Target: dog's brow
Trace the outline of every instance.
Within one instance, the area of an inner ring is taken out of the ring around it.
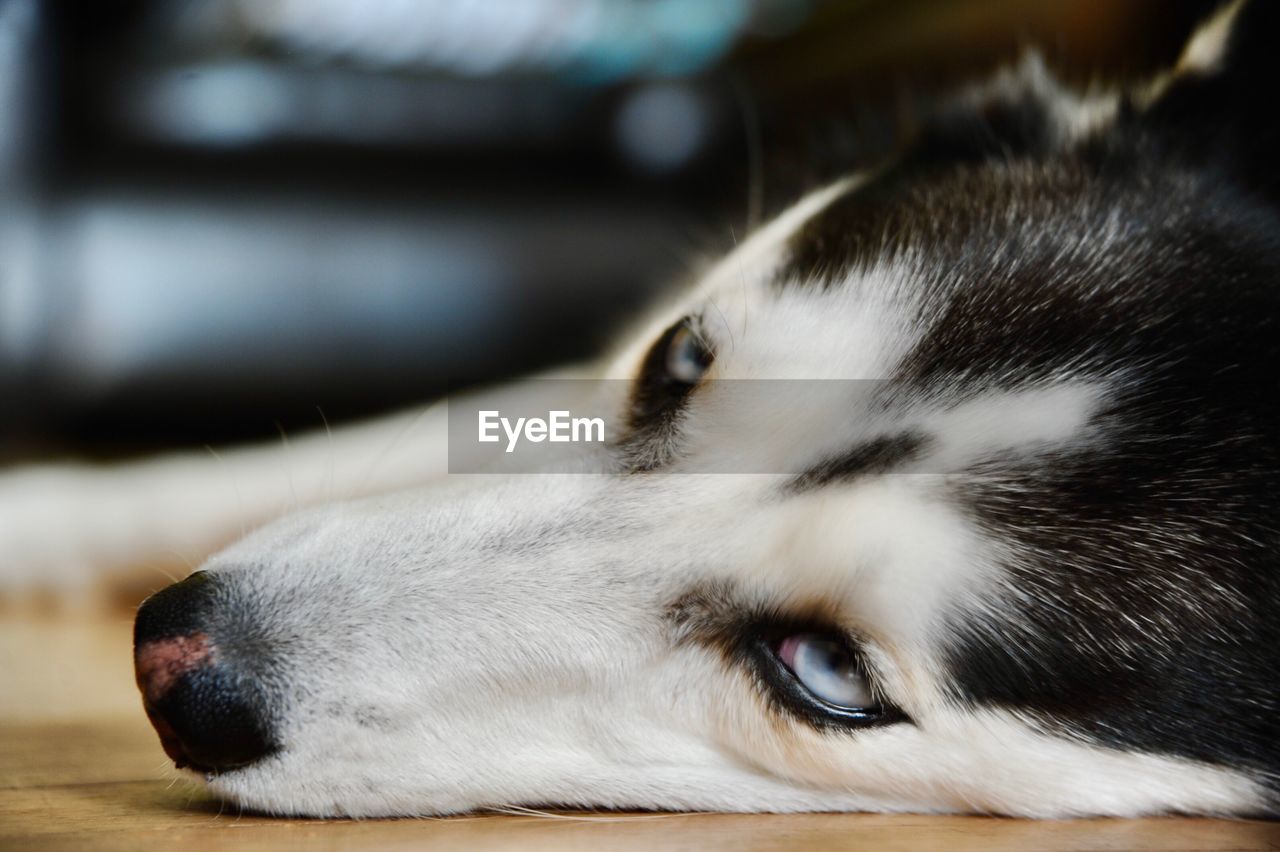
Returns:
[[[702,582],[687,590],[668,604],[664,613],[665,619],[673,631],[673,638],[678,642],[693,642],[706,645],[716,645],[728,654],[741,626],[749,621],[754,608],[745,602],[739,590],[726,580]]]
[[[810,627],[823,626],[836,627],[842,620],[838,602],[818,596],[793,599],[784,602],[761,599],[739,584],[721,579],[696,583],[669,602],[663,613],[675,643],[693,643],[715,648],[730,656],[738,652],[741,638],[754,625],[765,623],[785,623]]]
[[[810,491],[836,482],[847,481],[863,475],[887,472],[897,465],[917,457],[928,441],[927,437],[917,432],[904,432],[896,435],[884,436],[862,443],[845,453],[825,460],[796,476],[787,483],[786,490],[793,493]]]

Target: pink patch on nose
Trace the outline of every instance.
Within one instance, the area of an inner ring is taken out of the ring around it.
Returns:
[[[135,650],[135,668],[137,684],[148,702],[158,702],[176,681],[189,672],[206,664],[212,653],[209,639],[206,633],[195,633],[188,636],[174,637],[146,642]]]

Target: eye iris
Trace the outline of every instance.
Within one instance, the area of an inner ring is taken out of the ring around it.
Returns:
[[[686,326],[681,326],[672,337],[667,353],[666,365],[669,376],[676,381],[687,384],[696,384],[705,372],[710,363],[710,357],[694,333]]]
[[[821,700],[843,708],[872,708],[876,702],[869,685],[854,659],[840,642],[817,635],[792,636],[782,642],[778,651],[779,656],[806,689]]]

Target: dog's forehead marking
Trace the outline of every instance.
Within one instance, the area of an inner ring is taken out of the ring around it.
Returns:
[[[869,179],[871,173],[861,172],[838,180],[805,196],[756,232],[713,267],[694,291],[693,299],[703,299],[726,286],[740,286],[743,282],[758,283],[766,279],[776,271],[785,254],[786,246],[797,231],[834,201],[854,191]]]
[[[845,411],[826,409],[810,404],[820,417],[834,422],[843,415],[858,424],[834,450],[817,449],[818,459],[788,482],[787,491],[797,493],[857,481],[875,475],[964,473],[978,464],[1040,451],[1058,451],[1087,445],[1093,416],[1106,396],[1106,389],[1095,382],[1066,382],[1019,390],[992,390],[954,404],[937,401],[913,404],[898,412],[869,411],[852,400]],[[812,441],[814,448],[822,448],[820,429]]]
[[[941,472],[958,471],[975,462],[998,453],[1060,448],[1085,440],[1091,420],[1106,394],[1106,387],[1094,382],[1067,381],[1028,389],[991,391],[951,407],[922,413],[919,423],[921,431],[934,437],[935,452],[920,462]]]
[[[838,198],[855,190],[867,180],[868,174],[858,173],[836,181],[810,193],[755,232],[718,261],[676,305],[660,312],[655,319],[646,324],[619,355],[611,360],[612,367],[605,372],[609,378],[624,379],[634,377],[647,349],[662,331],[681,315],[709,302],[715,304],[722,316],[727,308],[730,314],[721,320],[737,325],[744,321],[749,310],[750,291],[767,282],[783,261],[791,238],[810,219]],[[737,303],[736,310],[729,306],[729,300]]]

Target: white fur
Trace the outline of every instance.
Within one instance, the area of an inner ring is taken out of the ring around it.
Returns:
[[[1244,0],[1236,0],[1223,6],[1209,20],[1198,28],[1183,50],[1176,64],[1176,73],[1212,73],[1221,69],[1225,56],[1227,46],[1234,22],[1244,4]]]
[[[929,543],[898,553],[882,570],[853,570],[828,539],[793,535],[794,508],[759,500],[776,482],[773,477],[683,476],[617,478],[585,475],[455,483],[444,490],[335,506],[286,520],[224,553],[205,567],[253,590],[275,629],[308,637],[291,651],[284,674],[299,709],[288,718],[285,752],[261,764],[210,778],[211,789],[245,805],[283,813],[366,816],[449,812],[513,803],[728,810],[973,810],[1041,816],[1136,813],[1173,808],[1202,812],[1237,809],[1259,799],[1253,783],[1234,773],[1172,758],[1126,754],[1043,734],[1011,713],[961,711],[944,700],[905,610],[930,605],[899,584],[915,570],[929,583]],[[709,649],[671,641],[661,607],[695,576],[745,581],[759,599],[783,604],[837,588],[847,616],[867,637],[886,691],[915,722],[851,734],[824,734],[770,715],[755,684]],[[899,504],[868,515],[841,543],[856,545],[859,531],[881,530],[860,552],[876,557],[929,514],[904,494]],[[938,528],[937,545],[956,545],[950,520]],[[872,486],[862,499],[884,507],[882,486]],[[492,546],[494,538],[516,544],[507,554]],[[608,535],[589,534],[602,523]]]

